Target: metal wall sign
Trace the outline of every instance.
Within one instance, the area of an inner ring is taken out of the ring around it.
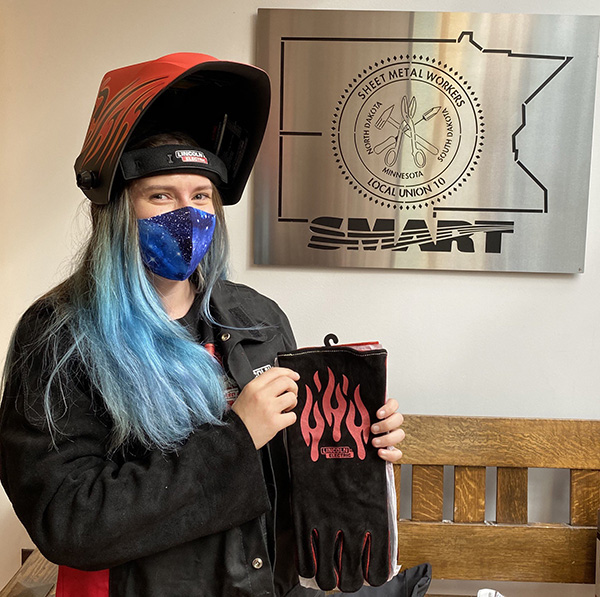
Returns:
[[[258,64],[270,73],[273,86],[272,114],[255,174],[254,258],[257,264],[555,272],[583,272],[600,16],[260,9],[258,15]]]

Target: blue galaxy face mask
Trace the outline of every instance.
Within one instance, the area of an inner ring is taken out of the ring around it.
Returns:
[[[214,215],[192,207],[185,207],[146,219],[138,219],[139,239],[142,257],[145,264],[152,272],[162,277],[173,280],[187,280],[195,270],[208,250],[212,241],[216,220]]]

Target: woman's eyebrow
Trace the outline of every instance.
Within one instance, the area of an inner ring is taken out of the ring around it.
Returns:
[[[173,185],[168,183],[166,184],[150,184],[142,186],[142,190],[146,191],[167,190],[173,190],[178,188],[178,185]],[[200,190],[207,190],[212,188],[212,185],[209,183],[200,183],[192,189],[195,191]]]

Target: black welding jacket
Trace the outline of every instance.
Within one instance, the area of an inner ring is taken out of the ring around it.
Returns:
[[[124,454],[108,456],[111,421],[97,392],[81,367],[74,363],[67,392],[68,414],[60,420],[61,432],[54,448],[42,415],[42,395],[49,368],[41,350],[33,353],[27,367],[19,367],[19,358],[44,329],[49,317],[49,305],[41,300],[28,310],[20,322],[15,338],[13,361],[0,411],[0,461],[2,482],[17,514],[41,552],[52,562],[87,571],[103,571],[106,579],[106,596],[115,597],[208,597],[311,596],[320,594],[299,586],[294,561],[294,542],[289,507],[288,469],[281,433],[264,450],[257,451],[241,419],[230,410],[223,425],[199,427],[176,452],[146,451],[133,447]],[[247,287],[224,281],[217,284],[212,296],[212,315],[226,327],[214,330],[216,343],[229,376],[242,388],[259,372],[273,363],[277,353],[296,347],[288,319],[274,302]],[[193,307],[199,319],[198,300]]]

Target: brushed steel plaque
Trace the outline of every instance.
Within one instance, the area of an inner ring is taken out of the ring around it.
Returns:
[[[272,114],[255,173],[254,260],[259,264],[582,273],[584,264],[600,17],[555,15],[258,9],[258,64],[271,75],[273,87]]]

